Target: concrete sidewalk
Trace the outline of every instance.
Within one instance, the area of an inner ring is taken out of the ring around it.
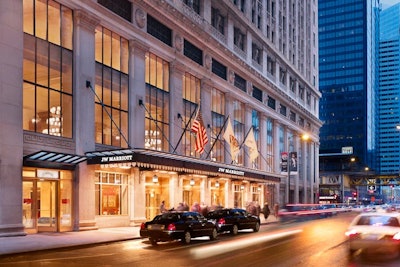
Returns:
[[[137,226],[127,227],[105,228],[87,231],[67,232],[51,232],[31,234],[24,236],[4,237],[0,237],[0,256],[5,255],[36,251],[60,248],[73,247],[93,244],[97,244],[136,239],[140,239],[140,225]],[[271,224],[278,222],[273,215],[266,220],[261,217],[261,221],[262,225]]]

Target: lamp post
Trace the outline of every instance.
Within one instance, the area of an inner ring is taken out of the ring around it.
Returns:
[[[287,163],[288,183],[288,200],[287,198],[288,204],[291,200],[291,175],[291,171],[293,167],[293,171],[297,171],[298,169],[298,165],[297,152],[292,151],[291,153],[290,151],[291,141],[293,141],[293,139],[294,135],[288,135],[288,156]],[[305,141],[309,139],[309,135],[307,134],[303,134],[299,136],[302,138],[300,139]]]

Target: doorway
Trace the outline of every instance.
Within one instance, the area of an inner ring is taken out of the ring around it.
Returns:
[[[58,206],[57,199],[57,187],[58,181],[37,181],[37,204],[38,232],[56,232],[58,223],[58,217],[56,213],[57,209],[55,208]]]

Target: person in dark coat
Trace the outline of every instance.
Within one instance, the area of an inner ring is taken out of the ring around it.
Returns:
[[[269,207],[268,202],[265,202],[264,206],[263,207],[263,211],[265,221],[269,216],[270,214],[270,210]]]

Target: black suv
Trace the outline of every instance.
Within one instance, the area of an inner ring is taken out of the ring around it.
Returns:
[[[189,244],[192,237],[196,237],[209,236],[211,241],[212,240],[218,237],[217,228],[213,222],[209,221],[202,215],[197,212],[191,212],[185,211],[183,212],[172,211],[155,216],[153,220],[141,224],[140,235],[143,238],[149,238],[152,245],[156,245],[159,242],[164,241],[181,240],[185,244]]]
[[[223,209],[215,210],[210,212],[205,216],[210,220],[214,220],[218,228],[218,232],[229,232],[234,235],[238,234],[238,230],[247,229],[253,229],[254,232],[258,232],[260,228],[260,219],[256,216],[249,213],[246,210],[237,208],[227,208]]]

